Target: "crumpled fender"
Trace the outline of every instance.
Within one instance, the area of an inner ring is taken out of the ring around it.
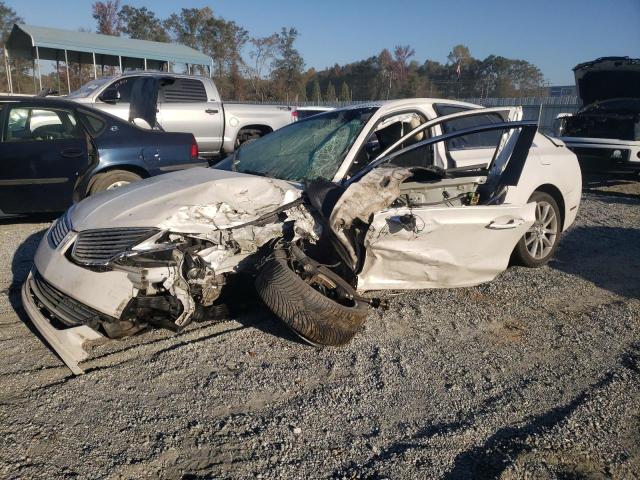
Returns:
[[[330,216],[329,223],[330,227],[338,239],[344,246],[351,259],[353,268],[358,262],[354,247],[349,240],[345,233],[349,231],[356,219],[360,220],[365,223],[370,223],[373,214],[385,209],[395,201],[401,193],[400,185],[413,174],[409,169],[398,167],[380,167],[370,171],[357,182],[352,183],[337,201]]]

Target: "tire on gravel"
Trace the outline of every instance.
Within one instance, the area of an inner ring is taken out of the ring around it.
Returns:
[[[286,251],[278,248],[262,267],[255,281],[256,289],[260,297],[273,313],[283,320],[285,324],[306,341],[315,346],[337,346],[347,344],[361,328],[366,319],[368,305],[355,299],[351,301],[351,305],[345,305],[327,297],[307,283],[291,268]],[[353,288],[335,273],[320,265],[317,270],[350,293],[355,294]]]

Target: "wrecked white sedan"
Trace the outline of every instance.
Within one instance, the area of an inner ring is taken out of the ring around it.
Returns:
[[[38,329],[75,374],[83,372],[77,363],[86,358],[82,342],[103,336],[118,338],[152,326],[181,331],[189,322],[216,319],[229,303],[242,301],[232,294],[253,285],[269,308],[304,339],[315,345],[339,345],[348,342],[363,324],[370,305],[379,305],[378,299],[361,296],[362,290],[409,289],[469,286],[492,280],[513,260],[530,267],[547,263],[557,245],[560,235],[575,219],[581,196],[581,176],[576,157],[559,142],[537,133],[536,123],[520,121],[521,111],[513,108],[488,109],[449,100],[413,99],[358,106],[329,112],[293,124],[245,146],[215,168],[186,170],[148,179],[132,185],[90,197],[70,209],[52,225],[37,250],[34,267],[22,289],[24,307]]]

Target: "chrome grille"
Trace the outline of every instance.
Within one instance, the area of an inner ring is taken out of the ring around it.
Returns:
[[[30,284],[33,295],[37,300],[51,315],[67,326],[73,326],[93,323],[101,319],[106,320],[110,318],[72,298],[62,292],[48,282],[35,270]]]
[[[79,233],[73,247],[71,256],[77,262],[84,265],[104,265],[115,256],[128,250],[157,232],[159,230],[147,228],[116,228],[112,229],[104,229],[86,230]]]
[[[48,235],[48,239],[50,244],[53,248],[57,248],[61,242],[71,229],[71,223],[69,217],[66,213],[63,216],[57,219],[49,231]]]

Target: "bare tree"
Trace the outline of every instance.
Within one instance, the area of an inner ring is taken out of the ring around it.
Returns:
[[[247,72],[251,80],[252,85],[256,98],[260,98],[261,83],[272,74],[270,68],[278,52],[279,40],[278,34],[274,34],[266,37],[253,38],[249,40],[252,48],[249,54],[250,58],[253,60],[252,64],[247,66]]]
[[[97,32],[106,35],[119,36],[122,30],[122,21],[118,14],[120,9],[120,0],[108,0],[104,2],[100,1],[96,2],[92,5],[92,16],[97,22]]]
[[[401,84],[405,83],[407,76],[407,62],[409,58],[415,55],[415,50],[408,45],[404,46],[395,46],[394,51],[394,66],[397,76],[397,77]]]

